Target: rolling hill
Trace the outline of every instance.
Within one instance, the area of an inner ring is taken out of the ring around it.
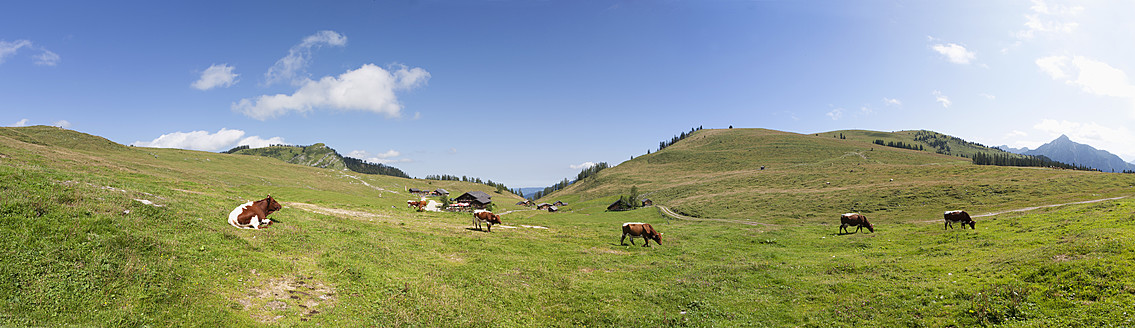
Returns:
[[[1055,202],[1129,193],[1135,176],[1064,170],[979,166],[958,155],[1002,151],[929,131],[902,131],[893,133],[853,130],[804,135],[763,129],[698,130],[685,139],[658,152],[636,157],[541,199],[559,199],[577,202],[600,198],[614,200],[613,196],[627,193],[632,186],[637,187],[639,199],[647,198],[693,217],[748,220],[769,223],[829,221],[832,216],[847,212],[863,212],[887,221],[908,221],[920,218],[933,218],[944,210],[962,208],[980,211],[1003,207],[1024,206],[1031,202]],[[920,138],[933,141],[921,151],[875,145],[873,140],[898,141],[916,144]],[[929,151],[940,148],[949,155]]]
[[[480,184],[368,175],[294,164],[267,157],[123,146],[99,137],[51,127],[0,128],[0,300],[0,326],[190,326],[213,327],[308,326],[550,327],[581,326],[806,326],[1083,326],[1132,325],[1129,309],[1135,304],[1135,199],[1125,198],[978,217],[977,230],[942,230],[941,208],[964,208],[975,214],[1093,199],[1130,196],[1135,175],[971,165],[966,158],[873,145],[869,142],[755,129],[703,130],[661,151],[611,167],[550,196],[570,203],[557,214],[510,205],[520,198]],[[446,188],[455,193],[477,190],[492,194],[505,223],[489,233],[472,229],[468,213],[418,213],[405,207],[406,188]],[[272,194],[286,207],[271,216],[279,222],[264,230],[234,229],[224,218],[234,206]],[[674,219],[651,207],[624,212],[605,212],[606,205],[633,186],[657,203],[694,216]],[[647,222],[663,233],[662,244],[648,248],[619,244],[619,225],[629,221]],[[875,233],[840,235],[832,219],[850,207],[865,212],[875,225]]]
[[[333,149],[322,143],[318,143],[308,146],[275,145],[259,148],[237,147],[225,153],[245,155],[254,155],[275,158],[289,163],[330,169],[345,170],[367,174],[377,174],[409,178],[404,172],[397,168],[381,164],[373,163],[350,157],[343,156]]]

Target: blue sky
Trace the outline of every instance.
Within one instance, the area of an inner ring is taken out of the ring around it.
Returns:
[[[417,178],[433,174],[467,175],[502,182],[513,188],[546,186],[577,173],[586,162],[618,163],[653,149],[662,141],[691,128],[757,127],[804,133],[846,129],[897,130],[930,129],[984,144],[1036,147],[1063,134],[1135,161],[1135,19],[1135,1],[1121,1],[422,1],[55,2],[37,1],[7,3],[0,24],[0,126],[59,125],[131,145],[222,151],[238,145],[325,143],[344,154],[398,167]]]

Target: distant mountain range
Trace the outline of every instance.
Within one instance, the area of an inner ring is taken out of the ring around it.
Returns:
[[[527,198],[532,195],[539,191],[543,191],[546,187],[526,187],[524,188],[519,188],[519,189],[523,195],[520,196]]]
[[[996,147],[1009,152],[1027,155],[1041,155],[1060,162],[1091,167],[1106,172],[1122,172],[1126,170],[1135,171],[1135,164],[1126,162],[1118,156],[1104,150],[1097,149],[1089,145],[1077,143],[1070,140],[1065,134],[1058,138],[1035,149],[1023,148],[1013,148],[1006,146]]]

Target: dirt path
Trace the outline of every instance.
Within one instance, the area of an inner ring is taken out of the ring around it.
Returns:
[[[1106,201],[1122,199],[1130,197],[1131,196],[1119,196],[1121,197],[1116,197],[1083,201],[1036,206],[1016,209],[1006,210],[970,216],[974,218],[994,216],[1014,212],[1022,212],[1035,210],[1043,208],[1059,207],[1069,205],[1084,204],[1101,202]],[[940,219],[919,221],[917,223],[937,223],[944,222]]]
[[[672,211],[668,208],[660,205],[656,205],[664,215],[669,216],[673,218],[681,220],[696,221],[710,221],[732,223],[742,224],[756,226],[776,226],[773,224],[740,220],[716,219],[703,218],[699,218],[681,215]]]

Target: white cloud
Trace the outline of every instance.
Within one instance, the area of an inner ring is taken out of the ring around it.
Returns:
[[[996,100],[996,96],[991,94],[985,93],[979,93],[979,96],[983,97],[989,100]]]
[[[1083,91],[1090,94],[1129,99],[1135,106],[1135,88],[1125,72],[1106,63],[1081,56],[1070,57],[1066,56],[1051,56],[1037,59],[1035,63],[1046,73],[1055,80],[1063,81],[1069,85],[1079,87]]]
[[[394,159],[402,154],[395,150],[389,150],[383,153],[377,154],[370,154],[369,152],[362,150],[355,150],[346,155],[349,157],[360,159],[373,163],[386,164],[402,162],[411,162],[412,160],[406,158]]]
[[[163,135],[149,142],[137,141],[131,145],[135,146],[163,148],[175,148],[196,150],[211,151],[219,150],[227,146],[232,145],[243,137],[245,132],[241,130],[233,130],[223,128],[215,133],[210,133],[202,130],[189,132],[176,132]]]
[[[260,148],[267,147],[271,145],[279,145],[286,144],[283,138],[279,137],[273,137],[268,139],[264,139],[258,136],[250,136],[242,139],[235,144],[235,146],[240,146],[247,145],[251,148]],[[218,148],[218,150],[222,148]]]
[[[226,64],[214,64],[202,72],[201,76],[198,80],[191,84],[192,87],[201,90],[207,90],[218,87],[229,87],[235,84],[237,81],[238,74],[233,73],[234,67]]]
[[[309,65],[312,54],[312,49],[321,47],[325,45],[342,47],[346,45],[347,41],[346,37],[334,31],[324,30],[305,38],[301,43],[294,46],[290,49],[288,55],[278,60],[265,74],[266,85],[270,85],[282,81],[290,81],[294,84],[302,84],[308,78],[297,76]]]
[[[15,127],[23,127],[28,125],[29,121],[29,119],[25,119],[22,119],[16,122],[11,126]]]
[[[6,57],[14,56],[20,49],[25,48],[41,51],[41,54],[33,56],[36,65],[49,66],[55,66],[61,61],[61,57],[57,54],[42,47],[36,45],[28,40],[17,40],[12,42],[0,41],[0,65],[4,62]]]
[[[272,144],[285,144],[284,139],[277,137],[266,139],[256,136],[242,138],[246,133],[241,130],[223,128],[215,133],[211,133],[202,130],[189,132],[176,132],[163,135],[149,142],[137,141],[131,144],[135,146],[163,148],[174,148],[207,151],[215,151],[243,145],[247,145],[251,148],[257,148],[266,147]]]
[[[1009,138],[1024,137],[1028,136],[1028,133],[1023,131],[1016,130],[1012,130],[1011,132],[1006,134],[1006,137]]]
[[[946,96],[941,93],[940,91],[936,90],[931,93],[936,97],[935,101],[941,103],[944,108],[948,108],[952,105],[952,101]]]
[[[1070,33],[1076,30],[1079,24],[1073,20],[1084,8],[1081,6],[1069,6],[1058,4],[1051,4],[1043,0],[1032,0],[1033,4],[1030,8],[1031,13],[1024,15],[1026,22],[1024,23],[1025,29],[1013,34],[1019,39],[1026,40],[1035,38],[1038,34],[1045,33]]]
[[[834,109],[826,114],[828,116],[833,120],[839,120],[843,115],[844,109],[842,108],[834,108]]]
[[[1135,133],[1123,126],[1115,128],[1105,126],[1092,122],[1088,123],[1074,122],[1063,120],[1059,121],[1050,119],[1045,119],[1033,126],[1036,129],[1046,133],[1053,139],[1060,135],[1066,135],[1074,141],[1090,145],[1098,149],[1102,149],[1116,154],[1128,160],[1135,158],[1135,145],[1129,141],[1135,139]]]
[[[53,52],[44,49],[42,54],[33,57],[36,59],[35,64],[43,66],[56,66],[61,60],[60,56]]]
[[[1068,77],[1064,70],[1070,59],[1066,56],[1050,56],[1039,58],[1034,62],[1043,71],[1054,79],[1064,79]]]
[[[976,59],[976,55],[974,52],[967,50],[964,46],[953,43],[946,44],[936,44],[932,46],[933,50],[947,57],[947,60],[953,63],[960,64],[970,64],[970,62]]]
[[[72,125],[72,123],[66,120],[58,120],[60,121],[53,122],[53,126],[60,127],[66,129],[70,128]]]
[[[318,108],[328,108],[346,111],[367,111],[383,114],[389,118],[400,117],[402,106],[395,95],[395,91],[413,88],[426,83],[431,74],[421,68],[410,68],[400,65],[390,67],[396,71],[392,72],[372,64],[366,64],[358,69],[346,72],[337,77],[326,76],[318,81],[308,80],[292,95],[279,94],[273,95],[262,95],[254,100],[244,99],[231,105],[233,110],[259,120],[264,120],[292,112],[306,113]]]
[[[888,98],[884,97],[883,99],[883,103],[888,106],[902,106],[902,104],[901,100]]]
[[[580,164],[576,165],[569,165],[569,168],[576,169],[583,169],[592,167],[598,164],[589,161],[588,162],[584,162]]]
[[[17,40],[13,42],[0,41],[0,65],[4,62],[5,58],[13,55],[17,52],[22,48],[31,46],[33,44],[27,40]]]

